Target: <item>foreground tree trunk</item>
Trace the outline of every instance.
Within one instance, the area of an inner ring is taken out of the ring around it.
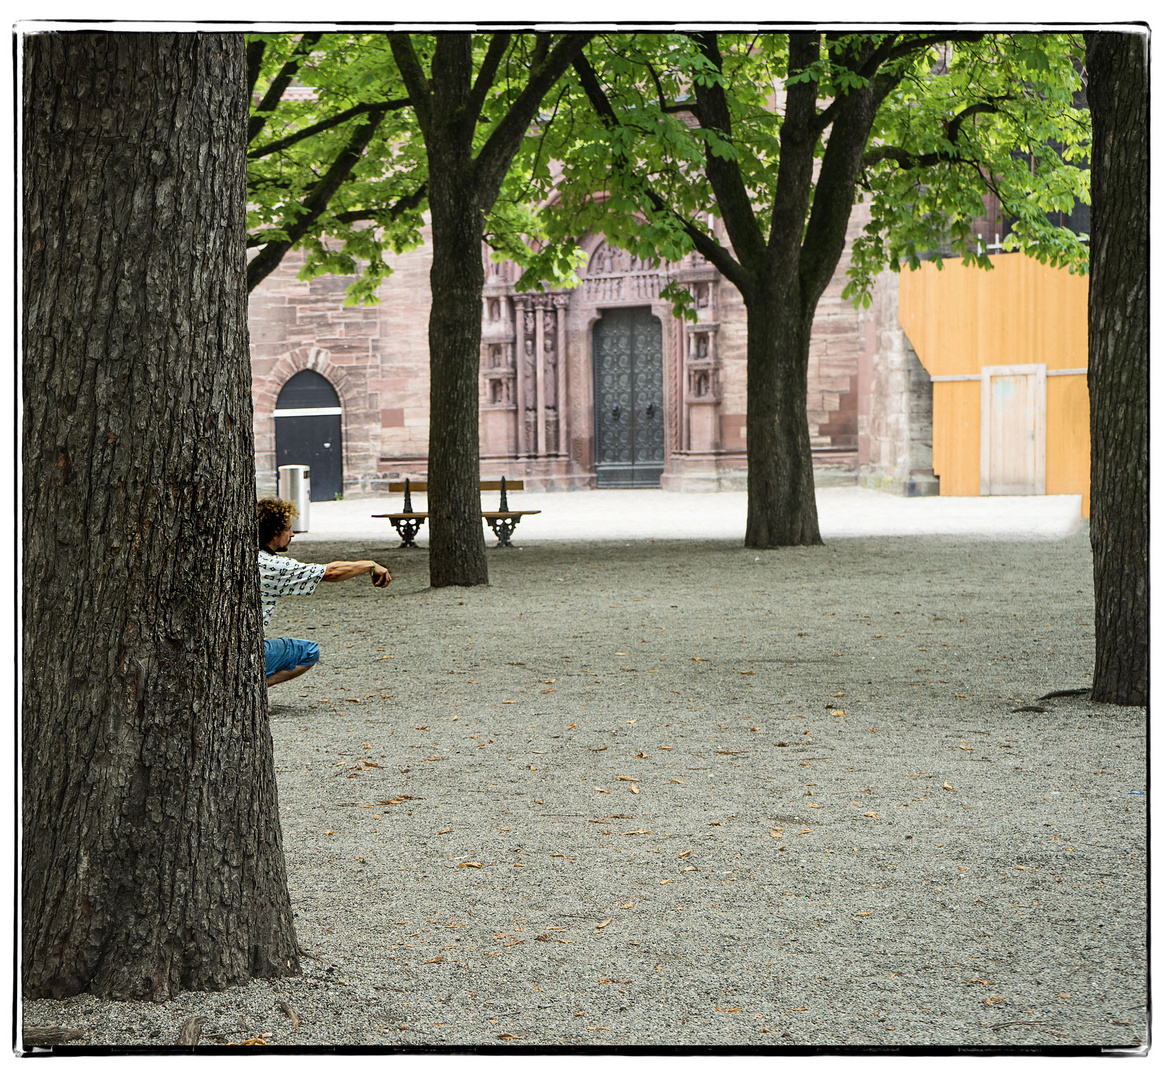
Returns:
[[[1092,699],[1126,705],[1147,705],[1149,694],[1149,271],[1150,171],[1147,37],[1146,33],[1086,33],[1089,104],[1093,128],[1089,316],[1089,381],[1091,440],[1090,520],[1095,584],[1096,654]]]
[[[262,670],[245,273],[245,59],[243,35],[88,33],[31,35],[24,51],[23,663],[22,978],[27,995],[167,999],[182,989],[219,989],[255,976],[287,975],[299,969],[287,888]]]

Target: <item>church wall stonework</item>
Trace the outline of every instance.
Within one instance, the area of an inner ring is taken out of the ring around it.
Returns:
[[[534,490],[594,487],[593,332],[607,309],[649,307],[662,327],[664,451],[661,487],[677,490],[743,489],[746,481],[746,318],[738,291],[697,255],[670,266],[653,267],[590,236],[581,242],[589,258],[576,289],[517,295],[518,267],[485,259],[480,387],[482,475],[522,477]],[[387,259],[395,271],[384,281],[374,307],[345,307],[344,294],[351,279],[328,275],[306,282],[296,280],[303,260],[294,252],[252,292],[249,306],[258,492],[276,491],[274,404],[284,382],[299,370],[314,369],[331,381],[341,401],[345,493],[382,491],[388,478],[426,475],[429,403],[428,335],[430,250],[428,229],[421,249]],[[897,323],[897,278],[892,275],[867,313],[842,300],[850,242],[865,223],[865,208],[858,208],[839,269],[817,308],[810,348],[807,406],[818,483],[863,481],[892,489],[926,483],[930,473],[930,383],[923,409],[922,373]],[[695,324],[678,319],[658,294],[668,273],[693,291],[699,317]]]
[[[864,343],[859,358],[859,379],[864,389],[859,403],[859,484],[899,495],[938,495],[939,484],[932,470],[932,383],[898,322],[898,275],[886,270],[876,280],[870,317],[864,326]]]

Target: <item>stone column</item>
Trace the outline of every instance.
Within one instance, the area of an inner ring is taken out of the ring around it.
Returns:
[[[545,308],[537,307],[533,311],[535,324],[534,335],[534,356],[536,399],[535,420],[536,451],[539,456],[545,456],[547,448],[545,417],[546,409],[546,391],[544,374]]]
[[[557,378],[558,455],[568,456],[568,386],[567,363],[568,347],[567,334],[568,296],[560,295],[554,298],[557,323]]]

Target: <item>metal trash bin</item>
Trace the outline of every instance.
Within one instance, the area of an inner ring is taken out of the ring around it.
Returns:
[[[307,465],[293,464],[278,466],[278,497],[294,504],[297,508],[296,515],[292,520],[293,533],[309,531],[310,489],[310,469]]]

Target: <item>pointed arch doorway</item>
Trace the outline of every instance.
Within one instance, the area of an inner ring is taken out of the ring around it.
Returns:
[[[298,372],[286,382],[279,393],[274,411],[276,455],[277,467],[288,464],[308,465],[310,471],[310,501],[330,501],[343,493],[341,409],[338,395],[328,380],[317,372],[307,369]]]
[[[662,326],[649,307],[607,309],[593,328],[593,355],[596,481],[599,488],[622,487],[658,487],[664,467],[664,444]]]

